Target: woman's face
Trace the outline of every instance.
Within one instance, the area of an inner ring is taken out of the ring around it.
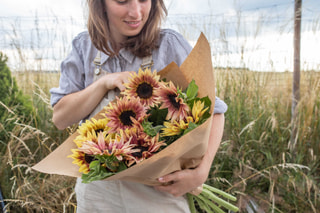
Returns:
[[[151,8],[151,0],[105,0],[106,10],[107,15],[109,22],[109,26],[114,40],[118,43],[123,42],[127,37],[132,36],[138,35],[147,21]]]

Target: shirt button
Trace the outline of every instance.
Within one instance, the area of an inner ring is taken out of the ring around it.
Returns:
[[[100,73],[100,69],[98,68],[96,68],[94,72],[95,72],[96,75],[99,75]]]

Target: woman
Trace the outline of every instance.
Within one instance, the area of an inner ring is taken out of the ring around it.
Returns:
[[[59,88],[51,88],[51,103],[53,107],[53,122],[59,129],[63,129],[71,125],[94,115],[96,110],[100,110],[106,94],[117,89],[124,90],[123,83],[127,82],[130,72],[137,71],[145,61],[152,70],[161,70],[173,61],[180,66],[190,52],[192,48],[182,36],[173,30],[160,30],[161,20],[167,13],[163,0],[87,0],[89,10],[88,25],[88,32],[80,33],[73,41],[72,53],[61,63],[61,75]],[[159,178],[160,186],[152,187],[141,184],[122,181],[96,181],[89,184],[83,184],[79,178],[76,185],[77,205],[77,212],[186,212],[190,211],[186,200],[183,195],[199,186],[206,181],[215,154],[222,138],[224,123],[224,113],[227,108],[224,102],[216,98],[213,123],[208,149],[200,165],[194,169],[179,171]]]

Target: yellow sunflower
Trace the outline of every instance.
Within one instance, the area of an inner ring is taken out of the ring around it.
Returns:
[[[183,131],[189,127],[189,123],[194,121],[192,117],[187,117],[186,120],[188,121],[183,120],[170,122],[164,122],[164,125],[165,127],[161,129],[161,135],[162,137],[167,136],[171,136],[180,135]]]
[[[77,132],[80,134],[74,139],[74,141],[78,147],[80,147],[82,146],[82,142],[86,140],[88,136],[88,132],[90,135],[92,131],[96,132],[96,133],[100,132],[107,131],[110,129],[107,125],[109,121],[107,118],[98,119],[98,120],[91,118],[90,120],[86,120],[86,122],[81,124],[78,128]]]
[[[198,123],[203,115],[208,109],[208,107],[204,108],[204,102],[201,102],[200,100],[195,102],[192,108],[192,115],[195,123]]]
[[[93,157],[90,156],[85,154],[85,153],[77,149],[71,149],[71,150],[73,154],[66,156],[75,160],[71,163],[78,165],[79,167],[79,172],[82,173],[86,174],[88,173],[90,169],[89,170],[89,165],[93,158]]]
[[[162,104],[161,103],[160,109],[168,108],[168,113],[166,119],[169,120],[177,120],[177,121],[185,119],[188,115],[190,110],[189,106],[184,101],[182,98],[180,98],[176,88],[172,82],[170,81],[168,86],[165,84],[161,84],[161,88],[157,91],[158,97],[159,95],[159,100]]]
[[[131,78],[129,78],[129,82],[124,84],[127,88],[121,93],[129,97],[139,97],[141,102],[144,106],[151,106],[151,107],[157,104],[158,104],[157,97],[155,93],[155,92],[159,87],[159,79],[160,77],[155,70],[152,74],[151,69],[147,69],[144,71],[140,68],[137,75],[137,73],[131,74]]]
[[[130,98],[130,100],[126,97],[120,98],[116,97],[116,102],[110,102],[110,104],[105,108],[106,110],[105,116],[109,119],[109,121],[107,125],[111,128],[108,132],[115,132],[118,130],[122,129],[122,130],[133,127],[133,120],[142,121],[146,116],[145,108],[144,107],[141,103],[139,99],[140,98],[133,98],[135,97]]]

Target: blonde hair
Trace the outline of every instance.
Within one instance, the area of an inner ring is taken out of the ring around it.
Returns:
[[[167,10],[164,4],[163,0],[151,0],[151,8],[150,12],[149,17],[145,25],[139,34],[135,36],[130,37],[121,45],[125,48],[130,51],[135,55],[139,57],[149,56],[154,48],[155,50],[158,46],[158,42],[160,35],[160,28],[162,19],[167,15]],[[89,8],[88,21],[87,25],[89,34],[93,43],[97,49],[101,51],[110,56],[115,56],[117,53],[113,51],[109,45],[113,46],[114,42],[111,37],[111,34],[105,6],[104,0],[87,0],[88,8]]]

